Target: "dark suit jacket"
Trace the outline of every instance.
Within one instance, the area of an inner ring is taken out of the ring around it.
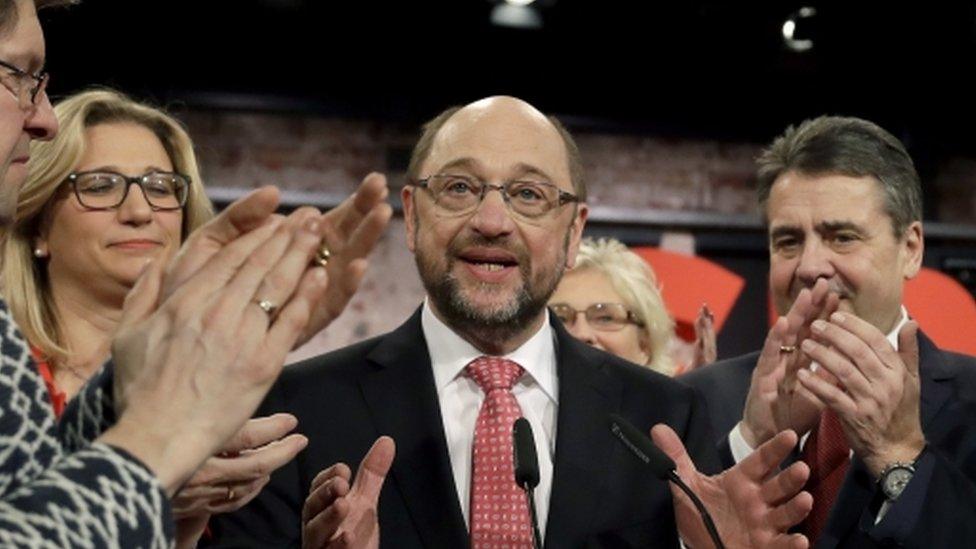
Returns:
[[[299,545],[301,508],[313,477],[324,468],[340,460],[355,467],[377,436],[386,434],[396,439],[397,456],[381,493],[379,515],[383,547],[440,549],[469,546],[468,535],[457,497],[430,360],[418,312],[395,331],[287,368],[259,413],[286,411],[299,416],[299,429],[311,439],[308,447],[294,462],[277,472],[258,498],[237,513],[214,518],[215,545],[230,547],[252,546],[271,547]],[[578,342],[554,321],[557,339],[559,395],[553,481],[545,545],[553,548],[594,547],[676,547],[677,541],[669,488],[649,472],[609,431],[608,414],[619,413],[644,430],[661,421],[674,427],[701,469],[714,471],[718,465],[704,409],[689,387]]]
[[[861,460],[854,458],[817,548],[902,546],[907,547],[976,547],[976,358],[939,350],[925,335],[920,333],[921,421],[928,445],[917,464],[917,472],[906,489],[878,524],[873,524],[883,496]],[[682,377],[683,381],[695,387],[705,396],[713,431],[721,434],[718,444],[724,463],[732,463],[727,435],[741,418],[758,352],[716,363]]]

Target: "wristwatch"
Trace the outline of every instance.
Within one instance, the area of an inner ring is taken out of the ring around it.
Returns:
[[[912,478],[915,472],[915,468],[914,463],[895,462],[886,466],[881,473],[878,481],[880,488],[885,496],[889,501],[893,501],[897,499]]]

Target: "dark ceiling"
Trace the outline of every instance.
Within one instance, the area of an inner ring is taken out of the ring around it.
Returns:
[[[86,0],[79,6],[46,14],[54,95],[92,84],[109,84],[155,100],[344,114],[416,122],[446,106],[495,93],[517,94],[552,112],[575,116],[577,122],[657,134],[766,141],[790,122],[825,112],[862,115],[884,124],[923,156],[975,149],[976,8],[970,3],[820,2],[682,2],[551,0],[540,7],[545,27],[533,31],[498,28],[488,21],[494,4],[486,0],[404,1],[240,0]],[[797,32],[814,41],[813,50],[800,54],[786,49],[780,32],[785,19],[802,5],[815,6],[818,14]]]

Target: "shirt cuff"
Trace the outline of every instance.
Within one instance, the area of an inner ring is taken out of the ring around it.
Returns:
[[[739,463],[751,454],[755,449],[751,447],[742,434],[741,421],[730,431],[728,436],[730,451],[735,463]]]

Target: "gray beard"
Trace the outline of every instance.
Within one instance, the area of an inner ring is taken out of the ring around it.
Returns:
[[[437,282],[425,278],[424,285],[435,307],[443,316],[446,323],[459,333],[470,335],[477,340],[503,342],[521,334],[536,319],[548,302],[548,298],[552,291],[547,291],[544,295],[532,297],[524,284],[518,290],[512,300],[503,307],[492,310],[485,310],[472,305],[459,290],[457,279],[450,274]]]
[[[442,317],[443,321],[457,333],[483,351],[495,354],[494,349],[501,347],[508,341],[524,333],[543,311],[563,274],[565,260],[560,261],[558,270],[551,280],[544,281],[540,291],[534,295],[529,290],[529,282],[524,282],[510,302],[493,310],[484,310],[473,305],[464,296],[452,271],[454,259],[447,265],[447,276],[438,277],[428,266],[428,262],[417,252],[415,259],[423,284],[433,305]],[[519,269],[523,281],[530,281],[530,266],[520,261]]]

